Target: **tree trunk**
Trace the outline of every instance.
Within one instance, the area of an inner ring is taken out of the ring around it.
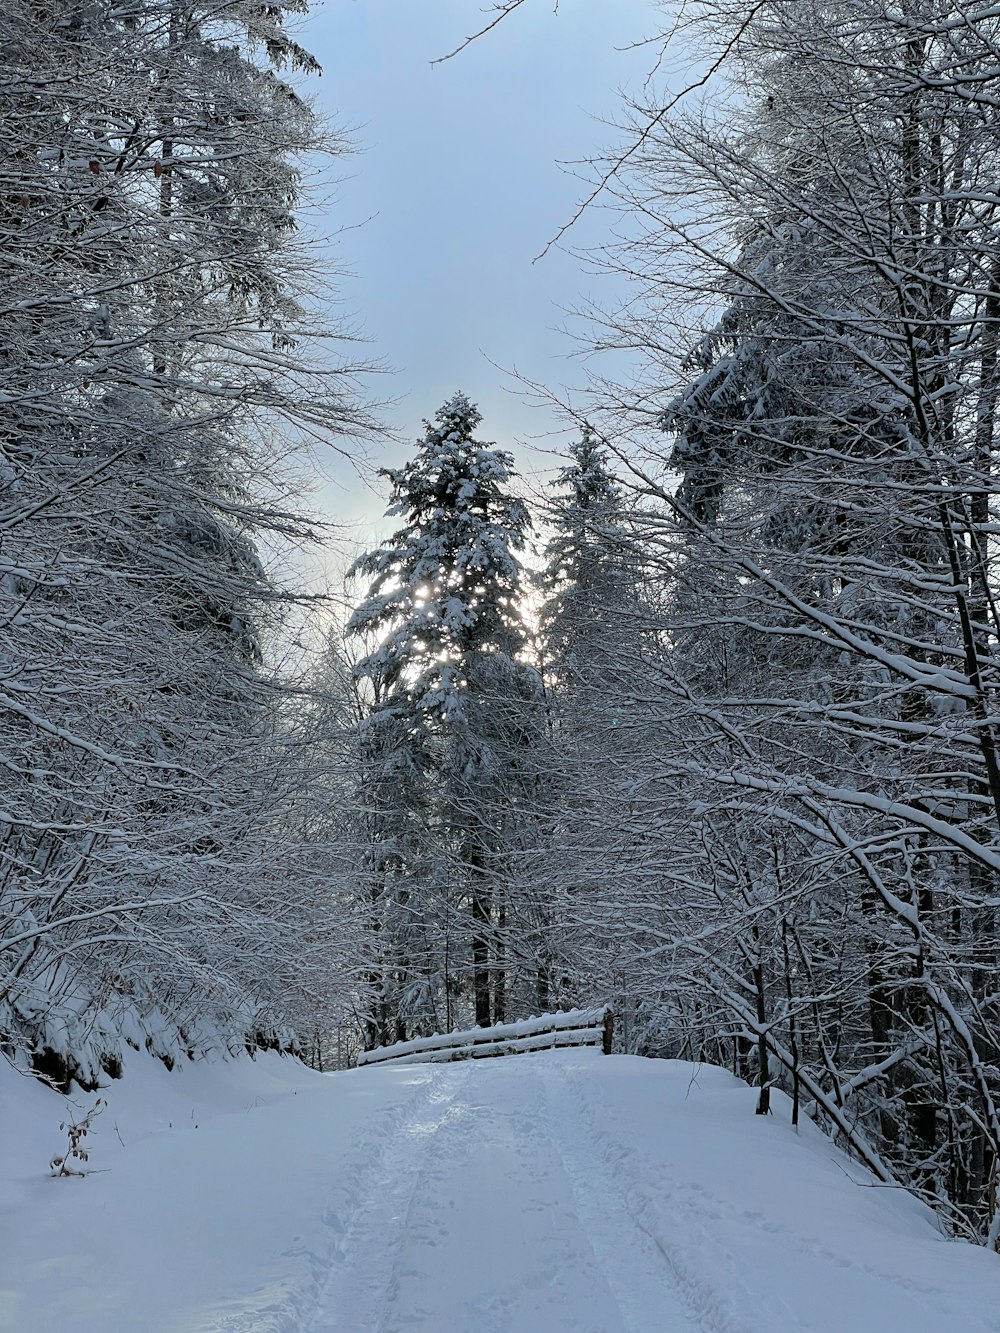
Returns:
[[[766,1022],[766,999],[765,995],[763,966],[759,950],[759,928],[755,925],[753,929],[754,944],[757,951],[753,969],[753,978],[756,1002],[756,1013],[759,1027],[758,1044],[758,1056],[760,1091],[756,1114],[765,1115],[770,1113],[769,1056],[766,1035],[763,1030],[763,1026]]]
[[[506,979],[504,945],[504,933],[506,925],[506,908],[502,903],[498,909],[497,932],[495,953],[494,984],[493,988],[494,998],[494,1021],[498,1023],[506,1022]]]
[[[472,945],[476,1026],[487,1027],[491,1025],[491,1006],[489,956],[489,939],[490,911],[488,897],[478,879],[474,888],[472,902],[472,915],[474,923]]]

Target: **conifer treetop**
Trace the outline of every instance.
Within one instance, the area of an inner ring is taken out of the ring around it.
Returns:
[[[387,702],[399,704],[404,698],[426,712],[449,717],[463,716],[470,676],[481,672],[486,657],[513,661],[525,642],[519,607],[521,568],[515,553],[523,548],[530,520],[524,503],[508,492],[514,463],[511,454],[473,437],[482,415],[463,393],[456,393],[427,421],[414,458],[399,469],[383,469],[393,488],[387,513],[404,521],[391,537],[357,561],[350,572],[370,577],[369,595],[352,617],[348,631],[379,637],[379,646],[358,665],[358,675],[372,679]]]

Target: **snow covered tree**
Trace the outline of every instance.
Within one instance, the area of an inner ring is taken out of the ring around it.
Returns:
[[[41,1069],[92,1080],[99,1058],[114,1064],[123,1039],[149,1043],[166,1058],[213,1043],[292,1039],[284,993],[296,929],[311,930],[316,918],[285,877],[286,832],[301,791],[285,780],[287,697],[267,657],[290,593],[263,568],[257,543],[309,535],[285,502],[277,462],[301,425],[329,437],[367,425],[337,365],[309,346],[318,330],[301,303],[308,268],[294,241],[301,155],[322,147],[313,114],[281,71],[315,67],[284,26],[305,4],[186,0],[37,4],[17,1],[0,14],[3,185],[0,191],[0,390],[7,405],[0,435],[0,603],[5,671],[0,706],[4,822],[0,867],[0,1041],[33,1052]]]
[[[592,929],[576,924],[593,918],[594,892],[601,895],[623,853],[615,822],[616,798],[630,768],[619,725],[623,692],[639,670],[642,635],[647,626],[641,590],[641,554],[627,518],[622,487],[611,472],[609,451],[586,424],[553,484],[556,493],[546,499],[543,514],[550,532],[539,582],[543,599],[539,615],[539,647],[545,684],[548,725],[545,745],[538,750],[535,792],[536,842],[534,855],[525,870],[535,884],[538,1006],[605,1000],[613,989],[607,953],[595,943]]]
[[[561,470],[555,484],[561,491],[546,508],[546,518],[555,531],[545,547],[545,566],[541,582],[544,601],[539,622],[546,670],[558,690],[574,689],[608,668],[608,648],[634,600],[634,582],[627,567],[631,555],[624,523],[622,492],[609,469],[609,455],[589,426],[584,426],[580,440],[570,447],[570,464]]]
[[[412,930],[435,926],[420,966],[399,946],[398,961],[413,987],[421,970],[427,987],[444,992],[447,1021],[456,984],[449,955],[452,930],[470,950],[475,1021],[488,1025],[502,991],[502,967],[497,960],[498,927],[503,905],[494,892],[517,755],[526,746],[526,707],[536,692],[535,674],[519,659],[525,644],[521,605],[521,569],[516,554],[523,546],[530,519],[524,504],[510,493],[511,455],[474,439],[481,414],[459,393],[434,414],[411,462],[387,474],[393,489],[389,514],[404,521],[390,539],[355,563],[354,572],[370,579],[368,594],[350,621],[349,631],[371,636],[376,644],[357,669],[372,687],[372,709],[365,731],[380,776],[371,790],[390,780],[390,790],[374,802],[398,831],[379,839],[379,877],[374,894],[385,910],[404,911]],[[465,928],[458,927],[456,905],[469,913]],[[419,877],[407,874],[419,862],[426,868]]]
[[[662,509],[646,514],[647,562],[671,594],[659,629],[670,656],[646,685],[631,792],[659,849],[657,876],[637,875],[624,902],[635,962],[655,989],[656,960],[666,958],[665,1050],[702,1052],[794,1090],[886,1179],[902,1179],[943,1209],[959,1230],[997,1241],[1000,1219],[987,1182],[998,1150],[991,976],[996,966],[997,779],[994,563],[997,225],[987,183],[997,168],[996,16],[951,5],[764,4],[753,10],[712,0],[696,9],[701,39],[730,82],[715,109],[658,116],[620,189],[644,229],[623,260],[646,290],[604,340],[648,349],[650,378],[633,398],[640,423],[658,397],[669,442],[644,467],[638,452],[630,462]]]

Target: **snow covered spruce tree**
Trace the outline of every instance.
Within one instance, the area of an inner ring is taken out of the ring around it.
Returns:
[[[40,1070],[91,1080],[98,1061],[115,1066],[123,1036],[166,1057],[214,1043],[290,1040],[282,991],[302,932],[315,924],[316,906],[286,878],[283,862],[302,782],[285,769],[284,692],[267,663],[267,649],[288,596],[262,567],[256,542],[306,534],[278,491],[277,456],[299,423],[328,436],[366,425],[333,361],[308,350],[313,324],[297,301],[307,271],[294,239],[301,155],[323,148],[312,113],[280,71],[310,70],[315,64],[285,30],[286,16],[305,12],[303,0],[265,5],[247,0],[63,0],[50,4],[15,0],[0,13],[2,185],[0,192],[0,478],[2,849],[0,856],[0,1042],[32,1053]]]
[[[622,791],[631,777],[631,740],[622,724],[624,696],[650,663],[642,641],[649,622],[643,608],[641,554],[625,512],[624,491],[610,470],[610,454],[590,427],[584,425],[542,511],[550,531],[539,581],[543,599],[539,617],[539,645],[545,689],[548,724],[545,747],[539,751],[537,792],[538,844],[530,867],[539,911],[539,1006],[606,999],[615,989],[615,955],[595,921],[606,910],[610,921],[621,920],[612,888],[631,861],[631,834],[623,835]]]
[[[590,427],[584,426],[580,438],[569,450],[570,462],[560,472],[554,485],[559,489],[546,508],[546,518],[554,531],[545,548],[545,567],[541,581],[544,598],[540,624],[547,674],[560,693],[583,689],[590,680],[608,671],[612,645],[619,637],[618,613],[624,615],[634,599],[625,566],[628,558],[621,489],[611,473],[609,455]]]
[[[902,1179],[943,1209],[958,1229],[997,1241],[1000,1219],[990,1181],[998,1150],[995,1014],[997,829],[995,555],[988,540],[994,507],[998,239],[994,206],[981,204],[997,168],[996,17],[940,3],[901,6],[762,4],[748,22],[744,6],[702,5],[703,37],[747,96],[727,114],[664,117],[634,183],[649,231],[629,254],[629,269],[649,277],[643,323],[622,322],[630,346],[642,336],[669,406],[663,418],[682,485],[675,494],[651,468],[644,485],[662,498],[662,563],[675,577],[670,632],[675,685],[659,706],[661,746],[641,764],[643,800],[660,809],[671,892],[645,924],[669,954],[696,1048],[728,1040],[738,1066],[788,1083],[886,1179]],[[690,322],[717,311],[691,351]]]
[[[521,608],[521,570],[516,554],[523,546],[529,522],[526,507],[508,489],[513,470],[510,455],[474,438],[481,414],[459,393],[436,412],[409,464],[386,473],[393,489],[389,514],[404,520],[395,533],[353,568],[370,580],[368,595],[350,620],[349,631],[370,636],[374,644],[357,669],[371,687],[371,709],[363,731],[369,758],[366,792],[374,830],[371,871],[372,922],[382,942],[380,991],[369,1033],[372,1042],[425,1025],[464,1021],[470,999],[476,1023],[485,1024],[506,1012],[508,913],[505,858],[537,702],[537,675],[519,659],[526,643]]]

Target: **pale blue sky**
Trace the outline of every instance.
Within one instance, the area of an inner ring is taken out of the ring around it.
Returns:
[[[324,66],[324,78],[310,88],[329,117],[354,129],[359,152],[349,163],[329,216],[331,229],[365,223],[341,237],[337,259],[354,273],[341,287],[346,307],[357,316],[371,340],[370,351],[395,369],[375,385],[380,396],[399,399],[388,417],[408,440],[420,434],[421,420],[457,389],[465,390],[484,412],[482,435],[508,447],[559,428],[556,416],[513,397],[488,359],[555,387],[583,385],[585,373],[558,327],[566,322],[561,308],[616,300],[615,280],[594,275],[574,256],[556,250],[534,265],[532,259],[574,210],[584,188],[557,164],[590,156],[618,140],[614,130],[599,122],[619,115],[618,88],[639,86],[651,53],[621,50],[657,26],[653,0],[561,0],[528,0],[493,32],[445,64],[431,65],[490,17],[476,0],[318,0],[301,37]],[[346,493],[323,492],[333,516],[371,523],[383,505],[352,484]],[[568,243],[583,249],[605,240],[612,220],[597,208],[571,234]],[[543,458],[517,448],[524,470],[546,466]]]

